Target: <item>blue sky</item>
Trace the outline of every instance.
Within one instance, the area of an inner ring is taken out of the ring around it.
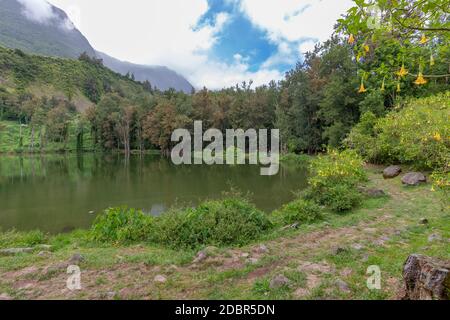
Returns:
[[[317,42],[326,40],[331,36],[336,20],[354,4],[351,0],[144,0],[48,0],[52,4],[66,11],[74,24],[88,39],[95,48],[122,60],[143,64],[167,66],[182,74],[197,88],[205,86],[214,89],[232,86],[243,81],[253,80],[256,85],[265,84],[272,80],[281,80],[286,72],[302,59],[305,52],[312,49]],[[39,8],[46,0],[20,0],[29,3],[31,7],[39,13]]]

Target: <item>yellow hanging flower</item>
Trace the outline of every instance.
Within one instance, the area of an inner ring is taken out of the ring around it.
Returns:
[[[425,34],[423,34],[420,41],[420,45],[421,43],[422,45],[427,43],[428,41],[428,40]]]
[[[440,142],[442,139],[440,133],[436,132],[433,137],[435,141]]]
[[[354,36],[352,35],[354,34],[350,34],[349,39],[348,37],[348,42],[350,45],[354,44],[355,40]]]
[[[369,53],[370,51],[370,47],[368,45],[364,45],[363,48],[365,52],[365,53]]]
[[[409,73],[407,69],[405,67],[403,63],[402,66],[398,72],[396,74],[400,77],[405,77]]]
[[[365,93],[367,90],[365,87],[363,82],[361,82],[360,89],[359,87],[358,93]]]
[[[423,76],[422,72],[419,72],[417,79],[414,82],[414,84],[419,85],[423,85],[427,83],[427,81]]]

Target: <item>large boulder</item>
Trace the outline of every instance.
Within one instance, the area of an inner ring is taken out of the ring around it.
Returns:
[[[396,165],[394,166],[390,166],[386,168],[383,172],[383,177],[386,179],[391,179],[397,177],[402,171],[401,167]]]
[[[403,273],[403,277],[405,284],[405,294],[403,298],[405,300],[449,300],[450,284],[450,261],[443,261],[417,254],[414,254],[409,256],[404,266]]]
[[[427,181],[427,179],[424,174],[417,172],[409,172],[411,173],[407,173],[402,179],[402,183],[405,185],[412,186],[416,186],[420,184],[421,183],[426,183]]]

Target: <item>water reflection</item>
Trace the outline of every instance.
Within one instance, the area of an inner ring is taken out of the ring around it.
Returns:
[[[306,174],[297,168],[282,166],[278,175],[272,177],[260,176],[260,166],[174,166],[169,160],[156,156],[132,156],[127,160],[121,155],[116,154],[98,155],[93,154],[77,155],[65,155],[0,156],[0,226],[4,231],[13,228],[20,230],[40,229],[51,232],[58,232],[88,227],[95,216],[89,212],[99,212],[108,207],[125,205],[141,209],[153,215],[158,215],[175,204],[192,206],[203,200],[220,198],[223,191],[229,190],[231,186],[252,194],[252,200],[261,210],[270,211],[291,200],[293,191],[301,189],[305,186]]]

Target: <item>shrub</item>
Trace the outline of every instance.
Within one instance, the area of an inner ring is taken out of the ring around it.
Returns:
[[[98,216],[94,222],[91,231],[92,238],[97,241],[102,242],[109,242],[126,243],[147,240],[152,231],[151,229],[153,221],[153,217],[145,215],[143,212],[135,209],[129,209],[125,207],[120,208],[111,208],[106,210],[103,214]]]
[[[206,245],[213,245],[217,246],[230,245],[243,245],[255,239],[265,231],[271,228],[271,224],[266,214],[258,210],[246,201],[239,199],[227,199],[220,201],[210,201],[205,203],[194,209],[178,210],[173,210],[163,215],[155,220],[155,231],[152,235],[152,241],[163,244],[167,244],[173,247],[194,247]]]
[[[45,243],[47,240],[47,236],[43,232],[39,231],[19,232],[14,231],[10,231],[5,233],[0,233],[0,248],[17,247],[32,247],[41,244]]]
[[[311,223],[316,221],[321,218],[321,210],[319,206],[315,203],[311,201],[302,199],[298,199],[284,206],[279,210],[274,212],[274,217],[276,222],[285,224],[302,223]]]
[[[363,117],[360,124],[354,128],[346,141],[347,145],[356,150],[369,161],[377,163],[396,163],[409,164],[421,169],[441,169],[448,166],[450,150],[450,92],[426,98],[410,100],[404,108],[390,113],[384,118],[374,120],[372,116]]]
[[[358,189],[358,185],[362,182],[368,180],[363,167],[364,163],[361,157],[355,151],[349,150],[341,152],[330,150],[327,156],[319,156],[313,160],[311,166],[312,176],[308,181],[309,187],[305,194],[306,198],[316,201],[318,204],[326,206],[334,211],[344,211],[349,210],[356,206],[361,201],[361,195]]]

